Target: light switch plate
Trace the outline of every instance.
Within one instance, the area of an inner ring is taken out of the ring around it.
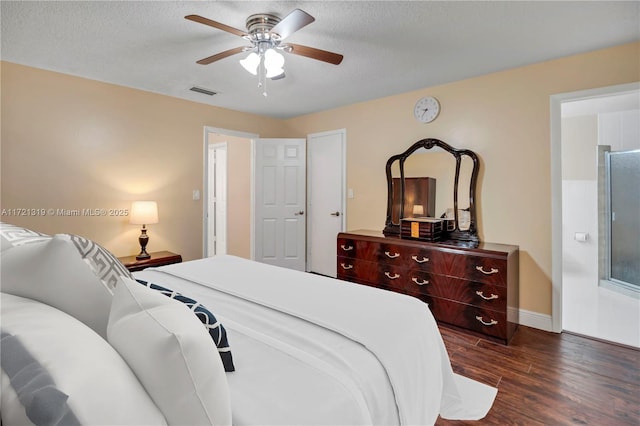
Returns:
[[[192,193],[193,199],[194,201],[200,200],[200,190],[196,189],[194,189]]]

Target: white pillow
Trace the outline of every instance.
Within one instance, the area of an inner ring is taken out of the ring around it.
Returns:
[[[167,425],[164,416],[127,364],[108,342],[78,320],[55,308],[33,300],[0,292],[2,330],[18,339],[40,366],[51,376],[56,388],[68,396],[66,403],[81,425]],[[3,372],[2,388],[0,392],[3,424],[26,424],[25,410],[13,390],[7,377]],[[3,369],[7,359],[2,359]],[[10,355],[3,352],[3,357]]]
[[[68,235],[57,235],[46,241],[14,247],[1,253],[1,288],[3,292],[36,300],[55,307],[80,320],[105,338],[112,295],[112,289],[94,273],[89,261],[84,261],[83,256]]]
[[[107,331],[109,341],[127,362],[143,384],[170,424],[213,425],[231,425],[231,409],[228,385],[221,359],[216,355],[217,349],[202,324],[184,304],[163,295],[127,278],[122,278],[115,289]]]

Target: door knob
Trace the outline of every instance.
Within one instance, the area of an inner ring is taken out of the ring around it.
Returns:
[[[300,210],[302,211],[296,212],[293,214],[297,216],[300,215],[304,215],[304,211]]]
[[[337,216],[336,217],[340,216],[340,212],[338,211],[335,212],[330,214],[333,216]]]

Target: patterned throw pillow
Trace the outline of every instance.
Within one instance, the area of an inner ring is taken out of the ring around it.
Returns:
[[[48,235],[11,224],[0,222],[0,250],[2,251],[17,246],[45,241],[52,238]]]
[[[35,300],[54,307],[76,318],[105,338],[113,291],[99,276],[73,243],[68,235],[58,234],[47,240],[36,244],[25,244],[3,251],[1,255],[2,292]]]
[[[187,297],[179,293],[169,289],[140,279],[136,279],[137,282],[151,289],[156,290],[168,297],[179,301],[185,304],[196,316],[204,325],[212,339],[216,345],[225,370],[227,372],[235,371],[231,351],[228,342],[226,330],[222,324],[216,319],[215,315],[204,306],[195,300]]]
[[[168,425],[231,425],[231,406],[229,386],[223,364],[215,357],[215,344],[204,331],[201,324],[185,305],[169,298],[130,279],[122,278],[115,289],[109,319],[107,335],[109,343],[116,349],[133,371],[164,416]]]
[[[133,280],[134,278],[127,268],[123,265],[117,257],[94,241],[85,238],[74,234],[58,234],[58,237],[68,238],[68,239],[78,251],[82,258],[90,267],[94,273],[112,293],[119,277],[126,277]]]

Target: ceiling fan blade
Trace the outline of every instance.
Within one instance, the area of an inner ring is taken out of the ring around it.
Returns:
[[[245,49],[245,47],[239,47],[230,49],[211,56],[197,61],[197,63],[202,65],[206,65],[225,58],[232,55],[243,52]]]
[[[335,65],[339,65],[343,59],[343,55],[323,50],[301,45],[288,43],[287,44],[291,49],[286,51],[290,53],[330,63]]]
[[[281,40],[283,40],[295,32],[307,25],[315,21],[315,18],[300,9],[295,9],[286,16],[276,25],[270,30],[270,33],[275,33],[279,35]]]
[[[244,37],[248,35],[246,32],[232,27],[204,17],[197,15],[189,15],[184,17],[186,19],[203,24],[237,35],[241,37]]]

